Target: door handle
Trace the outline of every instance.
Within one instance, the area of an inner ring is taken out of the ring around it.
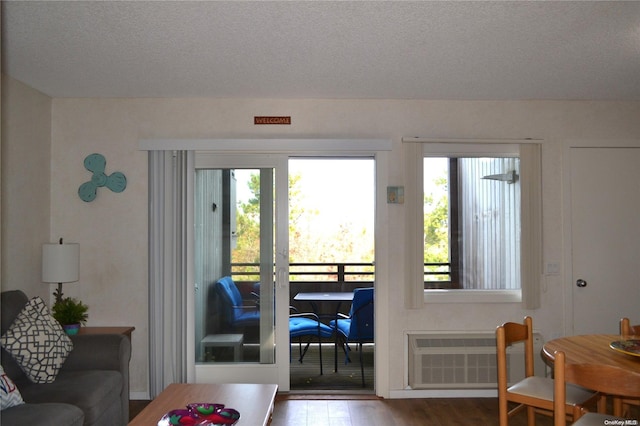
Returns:
[[[288,251],[287,249],[283,249],[277,252],[280,256],[281,256],[284,261],[288,261],[289,255]]]
[[[586,287],[587,286],[587,282],[586,281],[582,279],[578,279],[576,282],[576,286],[582,288]]]
[[[277,287],[280,288],[286,288],[287,273],[285,268],[281,267],[276,271],[276,275]]]

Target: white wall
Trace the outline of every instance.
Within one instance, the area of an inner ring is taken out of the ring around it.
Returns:
[[[39,296],[47,300],[53,288],[41,282],[41,245],[50,241],[50,198],[51,98],[17,81],[3,75],[2,80],[2,241],[2,274],[1,287],[3,291],[17,289],[21,289],[30,297]]]
[[[382,156],[379,190],[389,185],[404,185],[401,137],[411,136],[461,138],[543,138],[544,261],[561,263],[563,254],[561,159],[563,140],[586,138],[640,138],[640,103],[590,102],[490,102],[369,100],[119,99],[54,99],[52,111],[51,235],[81,243],[81,276],[79,284],[65,286],[66,293],[80,297],[90,305],[89,325],[134,325],[133,356],[131,366],[131,390],[135,393],[147,392],[147,153],[138,150],[138,140],[149,138],[289,138],[388,138],[393,140],[393,151]],[[389,303],[379,307],[381,313],[378,330],[382,337],[376,350],[385,372],[377,377],[379,395],[403,388],[406,359],[403,335],[408,330],[492,330],[501,322],[520,319],[525,314],[533,314],[536,328],[547,338],[564,330],[562,310],[564,293],[560,276],[549,276],[542,297],[542,307],[535,311],[525,311],[517,304],[428,305],[418,310],[405,310],[403,289],[404,215],[403,205],[385,205],[379,216],[383,222],[383,234],[388,243],[378,247],[377,293],[379,301]],[[128,178],[128,188],[119,195],[102,188],[93,203],[82,202],[77,195],[78,186],[91,177],[83,166],[84,157],[96,151],[107,158],[107,173],[122,171]],[[292,115],[292,126],[253,126],[254,115]],[[15,197],[30,197],[27,193]]]

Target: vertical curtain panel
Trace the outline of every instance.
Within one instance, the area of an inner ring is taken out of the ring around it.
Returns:
[[[536,309],[540,307],[540,291],[543,278],[542,255],[542,174],[541,143],[520,144],[521,222],[521,284],[523,309]]]
[[[424,306],[424,248],[423,225],[424,221],[423,206],[423,157],[421,144],[413,143],[403,144],[404,154],[405,186],[405,241],[406,245],[405,252],[405,265],[406,283],[404,287],[405,295],[405,308],[410,309],[418,309]]]
[[[189,265],[190,250],[187,243],[192,205],[190,201],[188,180],[193,179],[194,161],[194,151],[149,151],[149,359],[150,397],[154,398],[169,384],[186,382],[188,377],[187,332]]]

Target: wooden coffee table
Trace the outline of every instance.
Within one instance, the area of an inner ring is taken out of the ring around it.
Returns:
[[[241,414],[236,426],[265,426],[269,424],[271,419],[277,387],[275,384],[171,384],[128,424],[131,426],[155,426],[158,422],[169,410],[186,408],[188,403],[219,403],[236,410]]]

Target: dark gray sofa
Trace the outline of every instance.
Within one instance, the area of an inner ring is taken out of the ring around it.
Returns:
[[[73,348],[53,383],[39,384],[31,382],[8,352],[1,350],[1,362],[6,374],[14,381],[26,404],[5,409],[0,412],[0,422],[3,426],[24,425],[40,425],[73,426],[77,425],[114,426],[127,425],[129,415],[129,364],[131,353],[130,341],[126,336],[113,334],[81,335],[71,336]],[[1,292],[0,298],[1,334],[5,333],[29,299],[21,290]]]

